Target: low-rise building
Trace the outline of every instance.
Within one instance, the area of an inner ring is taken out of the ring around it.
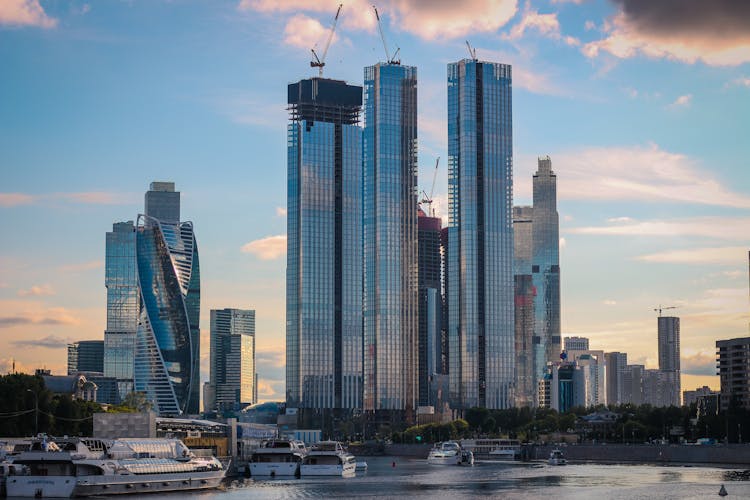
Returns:
[[[721,409],[725,410],[732,406],[750,409],[750,337],[716,341],[717,355],[717,368],[721,386],[721,394],[720,401]]]

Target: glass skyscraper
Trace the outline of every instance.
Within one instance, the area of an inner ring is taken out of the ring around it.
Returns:
[[[106,233],[105,284],[107,291],[107,321],[104,336],[104,374],[117,380],[119,394],[122,399],[133,390],[133,368],[139,304],[136,262],[136,235],[134,223],[129,221],[114,223],[111,232]]]
[[[542,378],[547,363],[559,361],[561,349],[560,297],[559,234],[559,220],[556,205],[556,176],[551,167],[551,161],[548,156],[538,159],[538,169],[533,178],[533,223],[532,268],[533,284],[536,290],[534,309],[534,337],[536,378]]]
[[[103,341],[99,340],[88,340],[71,343],[67,345],[68,355],[68,360],[67,367],[68,375],[75,375],[80,372],[97,372],[101,374],[103,372],[104,346]]]
[[[528,206],[514,206],[513,211],[514,245],[514,300],[516,372],[515,392],[517,406],[536,406],[538,394],[538,380],[535,375],[534,366],[534,348],[533,344],[534,328],[534,290],[531,271],[533,207]]]
[[[658,348],[659,370],[664,373],[664,377],[666,381],[666,393],[664,399],[666,405],[670,404],[679,407],[681,404],[681,392],[680,337],[680,318],[669,316],[658,316]]]
[[[364,295],[363,299],[364,329],[364,409],[385,415],[409,417],[407,413],[414,410],[417,397],[417,339],[418,317],[417,260],[417,68],[393,63],[379,63],[364,69],[364,135],[363,154],[364,176]]]
[[[448,331],[450,358],[449,375],[453,407],[466,408],[477,406],[497,409],[512,407],[514,403],[514,376],[515,360],[512,203],[513,169],[512,128],[512,78],[510,65],[465,59],[448,65],[448,153],[449,187]]]
[[[430,217],[419,208],[418,215],[418,262],[419,318],[418,343],[419,352],[418,367],[418,401],[420,406],[435,405],[432,397],[431,382],[437,379],[436,375],[443,375],[442,308],[441,231],[441,219],[437,217]]]
[[[137,333],[134,372],[135,390],[145,392],[159,415],[195,414],[199,412],[200,384],[200,336],[199,323],[200,301],[200,278],[198,252],[192,223],[175,221],[175,212],[169,201],[175,198],[172,183],[153,183],[146,204],[149,209],[149,198],[159,206],[171,206],[168,212],[156,212],[167,218],[163,221],[148,214],[139,215],[136,231],[136,257],[140,296],[139,319]],[[159,184],[172,184],[164,191],[166,203],[159,203]],[[178,207],[176,217],[180,217]]]
[[[338,80],[311,78],[288,85],[289,122],[287,132],[288,173],[287,250],[286,399],[288,408],[299,408],[302,422],[330,423],[333,410],[349,410],[362,408],[362,131],[358,123],[362,100],[362,87],[350,85]]]
[[[255,403],[255,311],[234,309],[211,310],[210,345],[210,390],[216,406],[211,409],[226,410],[238,410],[245,406]]]

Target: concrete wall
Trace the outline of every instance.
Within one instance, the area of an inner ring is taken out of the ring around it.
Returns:
[[[93,416],[93,436],[105,439],[130,438],[156,438],[156,414],[152,412],[147,413],[95,413]]]
[[[572,461],[604,463],[672,463],[695,464],[750,465],[750,445],[746,444],[712,445],[635,445],[607,444],[605,445],[572,445],[556,447],[552,445],[536,446],[529,446],[527,450],[529,459],[534,460],[546,460],[553,449],[561,449],[567,459]]]

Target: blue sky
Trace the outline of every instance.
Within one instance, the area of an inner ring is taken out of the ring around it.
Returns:
[[[115,221],[135,219],[151,180],[172,180],[183,195],[183,218],[194,221],[201,256],[203,357],[207,369],[209,309],[237,307],[256,309],[262,400],[283,395],[286,150],[286,84],[311,75],[309,47],[322,47],[338,1],[266,0],[199,1],[181,0],[64,1],[4,0],[0,7],[0,297],[0,370],[7,371],[11,358],[27,371],[41,365],[63,372],[66,341],[101,337],[105,326],[104,235]],[[684,388],[719,382],[713,373],[715,339],[748,335],[748,249],[750,245],[750,177],[748,173],[750,111],[750,38],[744,1],[644,2],[640,0],[467,1],[385,0],[378,3],[390,47],[399,46],[402,63],[418,66],[420,187],[428,189],[436,156],[442,157],[436,189],[438,211],[446,209],[446,64],[467,56],[466,38],[477,48],[478,58],[513,64],[516,204],[528,204],[536,156],[549,154],[558,175],[564,334],[590,336],[592,348],[628,351],[631,361],[656,365],[656,305],[680,305]],[[361,84],[363,67],[385,59],[369,1],[345,1],[336,35],[326,60],[325,75]]]

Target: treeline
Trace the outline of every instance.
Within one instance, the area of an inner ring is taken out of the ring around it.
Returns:
[[[46,389],[43,377],[24,374],[11,374],[0,377],[0,437],[26,437],[35,435],[36,431],[52,435],[91,436],[93,429],[93,413],[103,411],[98,403],[75,400],[69,395],[57,395]]]

